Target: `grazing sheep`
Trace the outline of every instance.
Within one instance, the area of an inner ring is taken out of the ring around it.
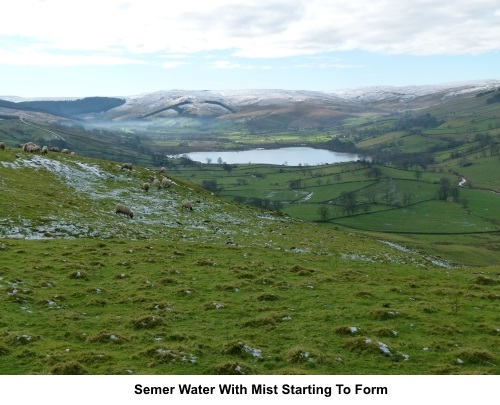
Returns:
[[[165,188],[167,188],[171,186],[172,185],[172,181],[166,177],[163,177],[161,181],[161,186]]]
[[[70,153],[70,155],[75,156],[76,156],[76,151],[75,153],[74,151]]]
[[[159,180],[155,178],[153,181],[153,185],[157,187],[159,189],[161,188],[161,184]]]
[[[22,144],[20,146],[23,152],[30,152],[32,147],[35,145],[35,144],[31,142],[26,142],[28,143]]]
[[[41,154],[43,155],[47,155],[48,153],[48,148],[47,146],[43,146],[41,150]]]
[[[28,142],[26,143],[21,145],[21,149],[25,152],[33,153],[37,153],[41,151],[41,147],[32,142]]]
[[[4,142],[0,142],[0,150],[4,150],[5,148],[5,143]]]
[[[132,171],[132,167],[133,167],[132,163],[123,163],[121,167],[121,170],[126,169],[130,171]]]
[[[184,208],[192,211],[193,210],[191,201],[187,200],[183,200],[182,203],[182,208]]]
[[[121,204],[117,204],[115,210],[115,214],[122,214],[130,216],[130,218],[133,218],[133,213],[131,209],[125,205]]]
[[[142,187],[145,192],[148,192],[150,187],[150,183],[149,182],[145,182]]]
[[[69,150],[67,149],[62,149],[61,153],[68,154],[69,154]]]
[[[50,150],[54,152],[60,152],[60,149],[57,147],[51,147]]]
[[[166,168],[165,167],[161,167],[159,171],[160,174],[166,173]]]

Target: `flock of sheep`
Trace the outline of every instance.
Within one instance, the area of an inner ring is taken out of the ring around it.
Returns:
[[[158,189],[171,187],[173,183],[172,180],[165,176],[164,175],[161,181],[155,177],[152,178],[152,185],[158,188]],[[134,214],[130,207],[120,203],[115,206],[115,214],[123,214],[132,218]],[[191,201],[187,200],[183,200],[181,204],[182,208],[189,210],[193,210]],[[132,163],[123,163],[121,166],[121,170],[127,170],[132,171],[133,167]],[[142,189],[146,192],[148,192],[151,186],[151,182],[143,182]],[[159,172],[162,174],[166,174],[166,168],[162,167]]]
[[[49,151],[48,147],[46,146],[41,147],[38,145],[32,142],[28,142],[24,144],[19,145],[23,152],[34,153],[39,153],[43,155],[47,155]],[[50,151],[55,152],[60,152],[66,154],[76,155],[76,152],[72,152],[70,153],[68,149],[63,149],[61,150],[57,147],[52,147],[51,146]],[[4,146],[2,149],[4,149],[6,145],[2,142]]]
[[[20,145],[20,147],[23,152],[34,153],[39,153],[43,155],[48,155],[49,150],[47,146],[40,147],[40,146],[32,142],[28,142]],[[153,185],[159,189],[172,187],[173,181],[165,176],[164,175],[161,181],[156,178],[152,179]],[[120,203],[115,206],[115,214],[123,214],[133,219],[133,211],[126,205]],[[51,147],[49,151],[55,152],[60,152],[66,154],[76,155],[75,151],[70,153],[68,149],[63,149],[61,150],[57,147]],[[182,209],[193,210],[191,201],[187,200],[182,200]],[[121,170],[125,169],[131,171],[132,171],[133,167],[132,163],[123,163],[121,166]],[[145,182],[142,187],[145,192],[148,192],[151,186],[150,182]],[[4,150],[6,146],[4,142],[0,142],[0,150]],[[166,170],[163,166],[159,171],[161,175],[166,173]]]

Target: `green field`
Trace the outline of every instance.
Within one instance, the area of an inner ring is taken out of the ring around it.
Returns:
[[[121,171],[118,163],[51,153],[47,158],[8,150],[0,154],[1,185],[0,204],[0,361],[0,374],[104,374],[108,375],[291,374],[498,374],[499,295],[498,267],[465,268],[459,260],[448,260],[422,248],[417,239],[401,244],[387,237],[337,229],[331,224],[311,223],[215,197],[172,174],[173,188],[141,190],[142,183],[157,173],[139,166],[131,172]],[[134,209],[134,219],[114,214],[114,203],[125,202]],[[194,211],[182,210],[181,201],[188,197],[193,203]],[[433,210],[451,203],[431,202]]]
[[[395,210],[390,210],[363,215],[357,215],[346,218],[336,219],[335,222],[341,224],[351,226],[355,228],[362,229],[401,233],[442,233],[457,234],[489,232],[498,231],[498,226],[483,218],[474,215],[468,214],[458,205],[440,201],[430,201]]]

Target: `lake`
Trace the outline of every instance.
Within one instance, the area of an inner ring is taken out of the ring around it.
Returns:
[[[230,164],[269,164],[294,166],[303,165],[316,165],[355,161],[359,159],[359,155],[332,151],[321,149],[316,149],[308,147],[286,147],[288,148],[270,149],[256,149],[240,151],[217,151],[195,152],[185,154],[191,159],[198,162],[207,163],[207,159],[211,159],[211,163],[218,163],[219,157],[224,162]]]

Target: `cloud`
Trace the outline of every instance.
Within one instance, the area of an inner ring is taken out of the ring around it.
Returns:
[[[168,61],[162,63],[162,67],[165,68],[170,69],[179,67],[189,64],[189,62],[175,61]]]
[[[0,49],[0,65],[25,66],[65,67],[72,66],[94,65],[107,66],[118,65],[147,64],[142,60],[110,55],[63,54],[59,54],[39,51],[34,49],[27,49],[10,51]]]
[[[318,66],[322,69],[334,68],[335,69],[358,69],[363,68],[366,66],[362,64],[354,64],[334,63],[323,63]]]
[[[225,60],[221,60],[217,61],[211,62],[210,67],[216,69],[239,69],[248,68],[248,66],[241,65],[241,64]]]
[[[215,0],[205,2],[166,2],[162,0],[44,0],[18,0],[9,3],[8,12],[0,25],[0,52],[9,52],[13,60],[22,60],[32,47],[36,47],[43,57],[31,63],[84,63],[88,64],[137,63],[144,55],[160,57],[165,54],[188,55],[199,52],[231,52],[233,56],[249,58],[274,58],[310,55],[339,51],[359,50],[388,54],[433,55],[441,54],[468,55],[500,50],[500,6],[497,0],[414,0],[410,2],[398,0],[274,0],[261,1]],[[28,45],[10,50],[6,44],[14,40]],[[64,52],[84,55],[65,57],[55,55]],[[220,64],[218,68],[228,68],[237,66]],[[1,63],[9,63],[2,56]]]

